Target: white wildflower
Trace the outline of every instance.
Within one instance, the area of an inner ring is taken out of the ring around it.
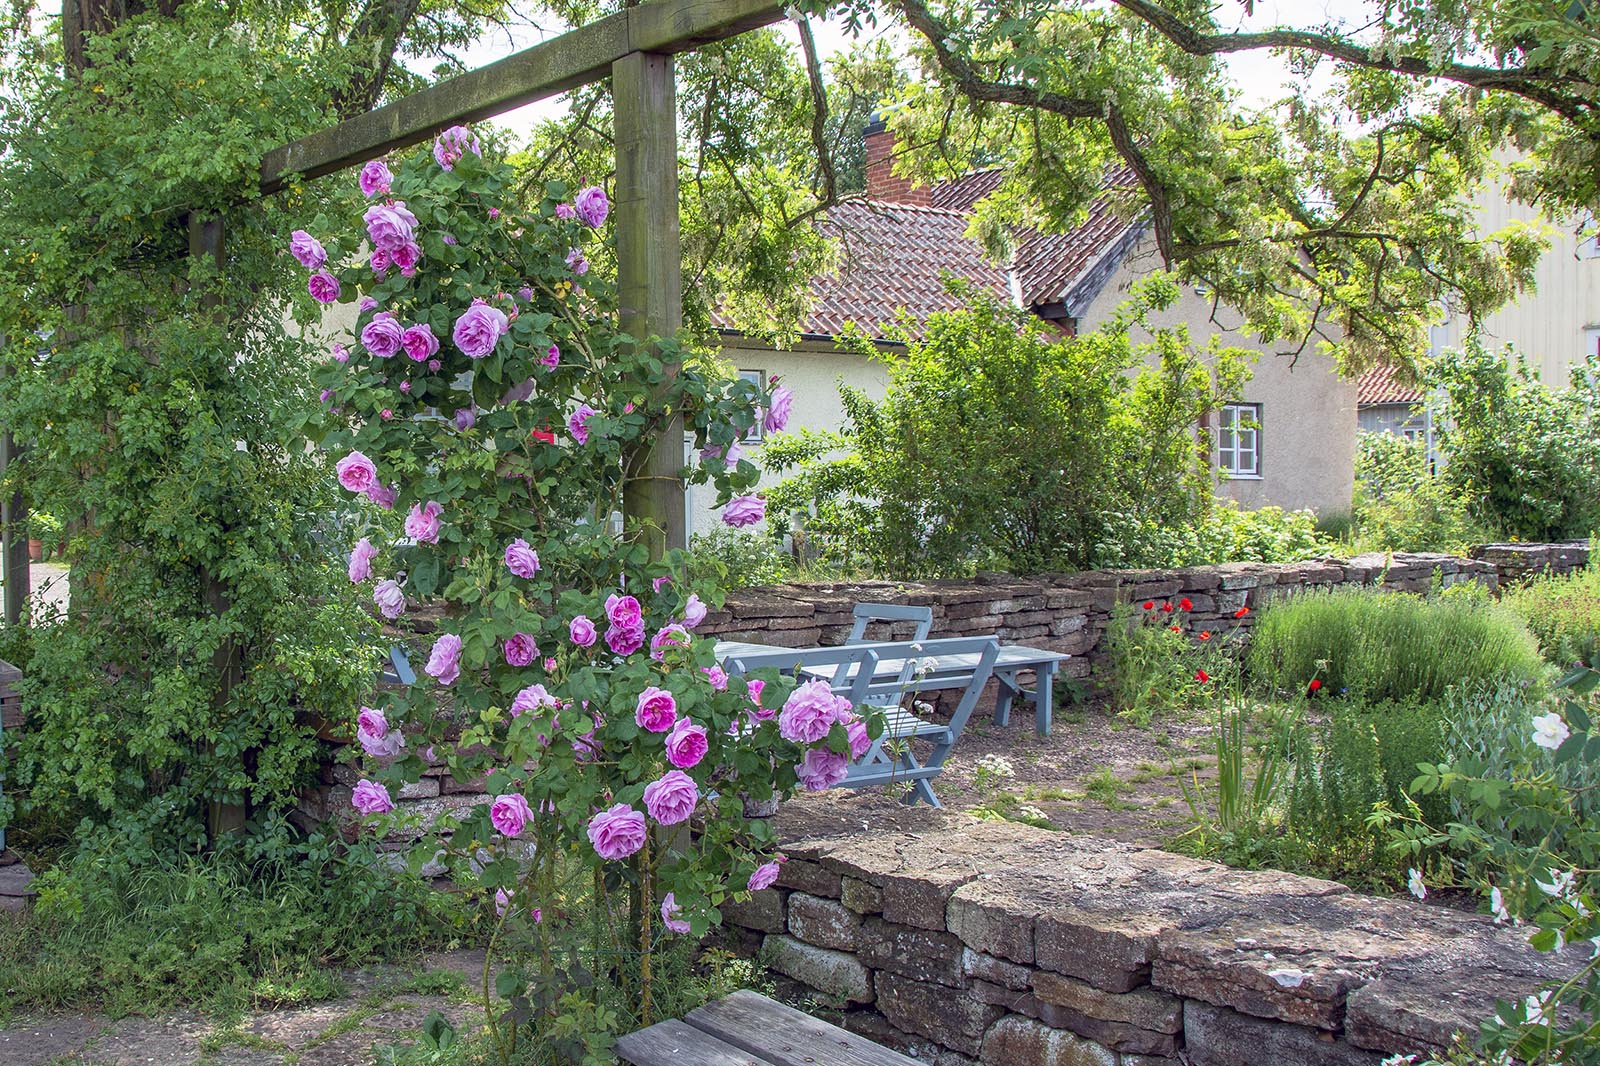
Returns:
[[[1419,900],[1425,900],[1428,893],[1420,871],[1411,867],[1408,871],[1408,888],[1411,894]]]
[[[1570,730],[1559,713],[1553,711],[1545,715],[1533,717],[1532,741],[1537,745],[1551,751],[1558,749],[1570,736]]]
[[[1496,924],[1502,923],[1509,919],[1509,914],[1504,902],[1502,893],[1498,886],[1491,886],[1490,899],[1491,910]]]
[[[1547,896],[1566,898],[1571,892],[1575,882],[1575,870],[1563,872],[1550,868],[1551,882],[1548,884],[1535,878],[1535,883]]]
[[[997,778],[1015,778],[1015,772],[1011,763],[1003,756],[996,754],[988,754],[978,760],[976,766],[977,770]]]
[[[1552,995],[1552,991],[1546,990],[1536,995],[1530,995],[1525,998],[1525,1004],[1528,1024],[1533,1025],[1545,1024],[1549,1019],[1545,1012],[1545,1008]]]

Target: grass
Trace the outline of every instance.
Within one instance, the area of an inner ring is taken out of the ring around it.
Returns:
[[[1097,800],[1109,809],[1129,809],[1132,805],[1121,799],[1121,795],[1132,790],[1135,786],[1131,783],[1117,778],[1110,768],[1106,767],[1084,780],[1084,790],[1088,796]]]
[[[1505,608],[1520,617],[1535,635],[1545,657],[1557,666],[1566,667],[1577,661],[1592,662],[1600,650],[1600,561],[1583,570],[1563,577],[1541,578],[1507,592],[1500,601]]]

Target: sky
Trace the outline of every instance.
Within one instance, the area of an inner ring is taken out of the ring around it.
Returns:
[[[1371,0],[1255,0],[1249,13],[1241,0],[1220,0],[1218,22],[1227,31],[1255,32],[1277,27],[1314,28],[1329,22],[1361,25],[1373,10]],[[1264,51],[1228,55],[1223,61],[1240,89],[1243,103],[1249,107],[1262,106],[1284,96],[1287,86],[1296,80],[1282,59]],[[518,26],[509,33],[499,30],[485,37],[462,56],[469,70],[486,65],[554,35],[557,30],[542,31],[534,26]],[[560,115],[566,106],[557,97],[508,112],[497,118],[496,123],[513,131],[520,138],[540,120]],[[853,42],[838,21],[812,21],[820,55],[827,56],[850,47]],[[798,33],[794,23],[786,20],[777,27],[799,55]],[[902,39],[881,24],[877,30],[867,30],[867,39],[888,33],[891,40]],[[426,72],[427,64],[416,64],[418,72]]]

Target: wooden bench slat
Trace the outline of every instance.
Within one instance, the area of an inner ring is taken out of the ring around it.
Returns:
[[[926,1066],[913,1059],[751,991],[742,990],[692,1011],[685,1019],[692,1026],[762,1058],[776,1066]]]
[[[675,1018],[658,1023],[620,1038],[613,1047],[614,1053],[622,1060],[635,1066],[780,1066]]]

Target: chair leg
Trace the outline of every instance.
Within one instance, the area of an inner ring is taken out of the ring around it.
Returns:
[[[1020,691],[1015,674],[1003,675],[996,672],[995,676],[999,684],[994,717],[994,721],[997,726],[1004,727],[1008,725],[1010,713],[1013,703]]]
[[[1051,733],[1053,709],[1053,679],[1058,665],[1053,663],[1038,668],[1036,675],[1036,685],[1034,694],[1035,704],[1036,732],[1039,737],[1048,737]]]

